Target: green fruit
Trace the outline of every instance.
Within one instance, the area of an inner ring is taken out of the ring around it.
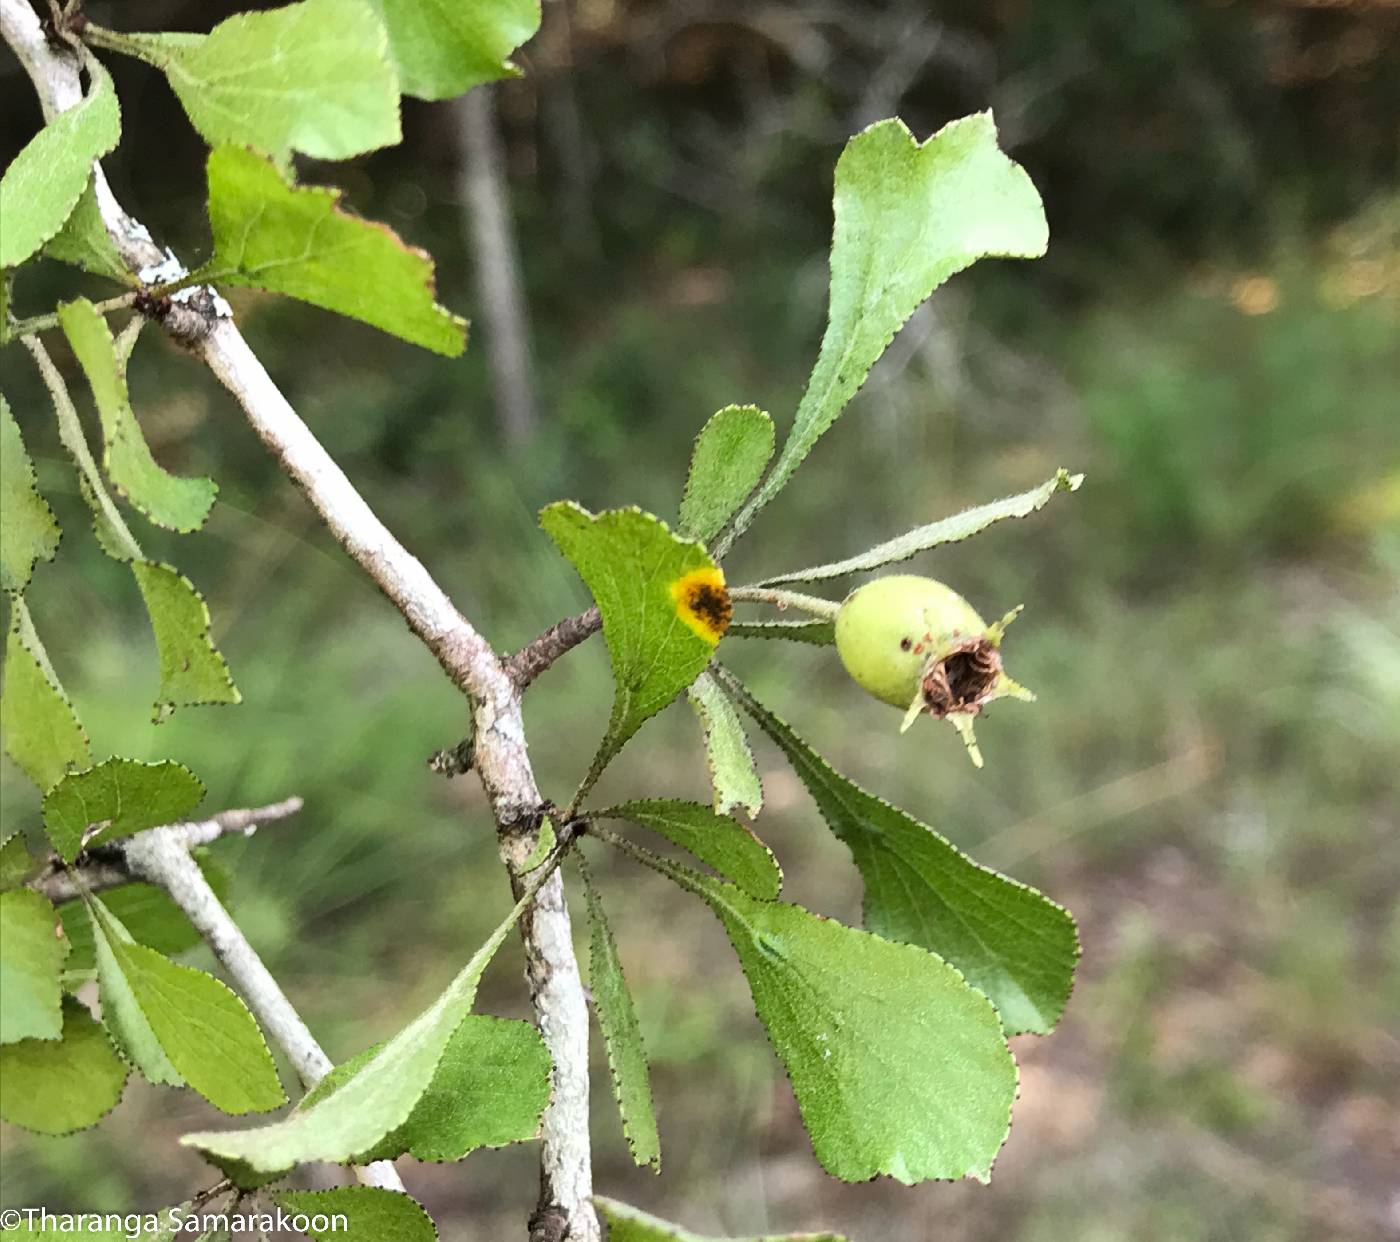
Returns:
[[[874,580],[851,593],[841,605],[835,624],[836,645],[843,664],[854,680],[877,699],[907,710],[903,728],[908,728],[921,713],[952,722],[962,736],[975,763],[981,767],[981,757],[973,734],[972,721],[989,701],[1002,697],[1034,698],[1004,673],[999,649],[1004,630],[1019,609],[989,627],[965,599],[940,581],[913,575],[895,575]]]

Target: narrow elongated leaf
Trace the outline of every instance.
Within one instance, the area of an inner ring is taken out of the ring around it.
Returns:
[[[865,920],[867,928],[887,938],[923,946],[952,963],[996,1005],[1007,1033],[1047,1032],[1054,1027],[1068,1000],[1079,949],[1074,921],[1066,910],[1033,889],[977,864],[928,826],[869,793],[835,771],[783,721],[741,689],[743,705],[784,752],[834,833],[849,847],[865,884]]]
[[[452,98],[479,84],[515,75],[515,69],[507,57],[538,30],[540,22],[540,0],[477,0],[467,5],[445,0],[371,0],[383,17],[404,93],[426,99]]]
[[[204,272],[210,279],[281,293],[367,323],[436,352],[455,357],[465,346],[466,324],[434,301],[434,266],[426,253],[408,246],[387,227],[350,215],[339,208],[340,191],[321,187],[296,187],[271,162],[244,148],[217,147],[208,160],[209,213],[216,252]]]
[[[983,256],[1035,258],[1045,252],[1048,233],[1040,198],[1024,171],[999,151],[991,113],[979,113],[951,122],[921,145],[899,119],[880,121],[850,139],[836,167],[829,319],[817,362],[774,470],[735,521],[735,535],[742,533],[757,512],[780,491],[817,440],[837,418],[904,322],[941,283]]]
[[[138,278],[130,271],[107,231],[100,212],[91,179],[62,228],[46,245],[43,252],[46,256],[72,265],[128,286],[139,285]]]
[[[24,889],[0,893],[0,1045],[28,1039],[58,1040],[62,1033],[60,972],[69,949],[53,906],[39,893]]]
[[[537,1029],[529,1023],[468,1013],[452,1034],[430,1083],[405,1122],[372,1147],[355,1155],[355,1163],[390,1160],[406,1154],[424,1162],[457,1161],[479,1148],[498,1147],[535,1138],[551,1092],[549,1054]],[[378,1044],[332,1070],[303,1100],[301,1108],[316,1104],[354,1077],[383,1047]]]
[[[583,868],[590,926],[590,955],[589,984],[594,1008],[604,1037],[615,1095],[629,1149],[637,1166],[649,1165],[659,1173],[661,1154],[646,1053],[629,988],[624,975],[614,939],[599,896],[587,871]]]
[[[119,1101],[126,1079],[126,1068],[87,1009],[70,997],[63,1000],[63,1024],[61,1040],[28,1040],[0,1046],[0,1118],[38,1133],[60,1135],[93,1126]]]
[[[546,814],[541,820],[536,844],[520,867],[520,874],[524,875],[533,871],[545,862],[554,851],[558,845],[557,835],[552,818]]]
[[[58,307],[59,321],[86,376],[99,413],[104,441],[104,468],[117,490],[151,521],[175,531],[190,532],[204,525],[218,488],[210,478],[175,476],[157,465],[131,408],[126,377],[127,359],[121,355],[105,318],[88,300],[81,298]]]
[[[227,664],[210,637],[210,617],[205,601],[190,581],[171,566],[148,561],[132,562],[132,569],[146,604],[157,647],[160,679],[154,714],[156,720],[164,720],[176,706],[241,702],[241,695],[232,681]]]
[[[831,646],[835,644],[834,622],[822,619],[764,622],[735,621],[728,631],[732,637],[783,640],[821,646]]]
[[[87,444],[79,419],[60,375],[44,353],[37,358],[54,401],[61,441],[77,467],[81,493],[94,514],[94,528],[100,545],[111,558],[130,565],[150,616],[159,658],[160,686],[154,712],[156,721],[164,720],[177,705],[241,701],[226,665],[209,636],[209,613],[204,601],[189,581],[169,566],[145,560],[141,550],[107,492]]]
[[[972,508],[950,517],[915,529],[850,558],[768,578],[758,585],[771,586],[788,583],[818,581],[870,570],[906,560],[933,547],[966,539],[1000,520],[1024,517],[1044,507],[1057,492],[1078,490],[1084,475],[1072,475],[1062,468],[1048,482],[1026,492]]]
[[[338,160],[400,142],[398,86],[383,25],[366,0],[305,0],[268,11],[236,14],[217,25],[207,36],[182,33],[120,35],[119,46],[163,70],[195,127],[210,145],[234,143],[252,146],[285,161],[292,151],[327,160]]]
[[[79,418],[62,376],[45,352],[36,352],[36,361],[51,395],[61,443],[74,463],[77,473],[80,492],[93,515],[93,528],[99,544],[107,555],[120,562],[127,563],[142,556],[140,548],[108,494],[90,450]]]
[[[593,1202],[601,1217],[607,1224],[609,1242],[848,1242],[843,1236],[830,1233],[812,1233],[752,1236],[741,1238],[716,1238],[699,1235],[626,1204],[601,1196],[594,1196]]]
[[[116,148],[121,128],[119,105],[109,76],[98,62],[90,61],[91,86],[87,95],[75,106],[53,118],[15,157],[0,179],[0,268],[17,267],[59,232],[87,185],[94,161]]]
[[[320,1191],[281,1191],[272,1197],[288,1215],[304,1217],[308,1226],[301,1231],[318,1242],[435,1242],[439,1235],[430,1217],[417,1201],[405,1193],[366,1186],[352,1186]],[[344,1217],[344,1222],[329,1223],[336,1217]]]
[[[134,882],[102,892],[102,903],[138,942],[169,957],[183,953],[201,942],[201,936],[182,911],[162,888],[142,882]],[[58,908],[71,949],[65,964],[65,975],[71,989],[96,970],[94,938],[90,918],[81,900],[75,899]],[[218,899],[226,904],[229,887],[228,873],[212,859],[199,857],[201,869]]]
[[[730,817],[717,814],[709,808],[683,800],[658,799],[629,802],[597,813],[601,817],[625,819],[650,829],[691,853],[758,900],[776,900],[781,888],[781,871],[771,851],[749,829]]]
[[[758,1015],[788,1073],[817,1158],[829,1173],[850,1182],[885,1174],[909,1185],[929,1179],[986,1178],[1008,1131],[1018,1075],[994,1007],[953,967],[920,947],[888,941],[786,903],[756,901],[735,886],[680,867],[632,846],[629,851],[708,903],[725,928],[749,983]]]
[[[696,439],[680,513],[678,532],[706,543],[716,536],[759,482],[774,450],[775,434],[771,418],[756,407],[731,405],[722,409],[710,418]]]
[[[53,845],[65,862],[75,858],[90,827],[103,823],[107,824],[89,843],[105,844],[154,826],[181,821],[203,799],[205,786],[186,766],[169,760],[152,763],[114,757],[82,772],[71,773],[45,795],[43,806],[45,828]]]
[[[431,1084],[453,1036],[470,1010],[482,972],[537,890],[532,884],[506,918],[431,1006],[356,1066],[356,1072],[329,1094],[320,1096],[270,1126],[234,1131],[185,1134],[180,1143],[203,1150],[212,1160],[236,1162],[257,1173],[275,1174],[307,1161],[346,1162],[371,1148],[407,1121]]]
[[[125,985],[114,996],[137,1009],[135,1016],[125,1007],[120,1025],[122,1045],[130,1050],[132,1038],[145,1056],[137,1063],[149,1077],[153,1067],[159,1076],[152,1081],[171,1081],[170,1070],[222,1111],[237,1114],[274,1109],[287,1101],[270,1053],[256,1022],[239,997],[220,981],[199,970],[176,964],[156,951],[135,943],[96,899],[92,907],[98,942],[99,981],[103,981],[104,952],[110,951],[110,967],[121,975]],[[152,1064],[148,1058],[154,1044],[163,1055],[164,1064]]]
[[[95,910],[89,915],[88,926],[92,937],[104,1024],[115,1045],[123,1055],[149,1082],[179,1087],[185,1085],[184,1078],[169,1060],[143,1011],[134,987],[112,947],[112,940],[117,939],[126,944],[132,943],[132,936],[110,912],[99,913]]]
[[[762,808],[763,791],[761,782],[742,722],[730,701],[708,670],[701,673],[688,690],[689,698],[703,729],[715,812],[724,815],[736,808],[742,808],[749,816],[756,816]]]
[[[11,628],[7,637],[4,686],[0,696],[0,728],[7,753],[36,786],[45,791],[61,780],[70,769],[87,767],[91,761],[88,740],[67,697],[57,681],[22,599],[13,604]]]
[[[571,502],[556,502],[541,511],[541,525],[589,588],[599,608],[615,682],[615,696],[608,729],[579,795],[583,794],[643,722],[669,704],[703,670],[728,625],[731,608],[722,573],[700,543],[676,537],[660,520],[636,508],[612,510],[595,515]]]
[[[52,510],[38,490],[35,471],[24,445],[20,430],[7,401],[0,394],[0,514],[0,589],[14,593],[25,590],[37,561],[52,559],[59,543],[60,531]]]

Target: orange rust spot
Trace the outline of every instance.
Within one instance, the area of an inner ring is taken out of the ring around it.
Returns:
[[[693,632],[712,645],[716,645],[729,626],[732,616],[732,606],[722,571],[717,568],[704,567],[687,573],[670,584],[670,594],[676,605],[677,615]]]

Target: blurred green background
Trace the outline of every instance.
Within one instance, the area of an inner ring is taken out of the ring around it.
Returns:
[[[993,105],[1007,146],[1042,188],[1053,237],[1038,264],[986,263],[958,277],[908,324],[850,409],[728,562],[732,582],[851,552],[910,526],[1043,480],[1060,464],[1088,473],[1076,497],[916,562],[992,616],[1024,601],[1007,659],[1040,703],[997,705],[979,731],[988,767],[975,772],[951,729],[897,730],[898,714],[860,695],[828,651],[732,641],[724,656],[844,771],[1075,911],[1085,946],[1078,986],[1057,1033],[1015,1040],[1023,1077],[1012,1136],[990,1185],[842,1186],[820,1172],[723,935],[703,908],[625,863],[594,851],[652,1058],[665,1161],[661,1178],[630,1168],[601,1062],[594,1122],[597,1188],[711,1233],[834,1227],[863,1242],[1400,1238],[1400,366],[1400,10],[1385,0],[1014,4],[709,3],[546,0],[543,32],[496,95],[533,333],[539,425],[511,440],[494,411],[483,323],[463,359],[447,362],[325,313],[252,295],[235,303],[246,333],[292,401],[378,510],[500,649],[516,646],[587,598],[535,525],[537,507],[558,497],[674,513],[694,432],[719,405],[749,401],[790,419],[824,325],[831,169],[845,137],[870,120],[898,112],[921,138],[955,115]],[[151,331],[132,362],[135,407],[162,462],[219,479],[221,498],[204,536],[142,535],[202,588],[246,703],[147,723],[155,660],[130,578],[96,552],[26,357],[7,350],[4,383],[68,536],[30,593],[39,627],[100,753],[182,758],[208,782],[210,808],[305,796],[301,817],[217,848],[237,916],[335,1060],[389,1034],[436,992],[508,907],[489,817],[474,781],[430,775],[425,758],[463,734],[462,704],[386,603],[354,571],[211,378]],[[186,1197],[207,1175],[173,1139],[212,1118],[196,1098],[135,1083],[103,1126],[70,1140],[3,1131],[3,1203],[152,1208]],[[436,255],[442,299],[471,316],[475,299],[453,112],[408,101],[404,147],[343,166],[303,168]],[[115,61],[127,136],[110,166],[119,197],[188,260],[205,254],[200,145],[157,74]],[[758,747],[768,801],[758,827],[785,865],[789,898],[848,921],[860,918],[856,874],[779,755]],[[546,793],[566,796],[588,761],[611,701],[604,650],[596,638],[541,679],[526,703],[532,751]],[[535,1195],[529,1146],[404,1173],[451,1240],[516,1238]],[[619,794],[707,795],[697,726],[681,705],[646,727],[605,780]],[[90,4],[94,19],[119,28],[206,29],[233,4]],[[10,59],[0,65],[7,159],[39,120],[27,83]],[[487,975],[483,1009],[524,1016],[519,949],[510,943]],[[84,284],[68,271],[40,269],[20,282],[17,309],[34,312]],[[5,760],[4,827],[34,828],[37,797]]]

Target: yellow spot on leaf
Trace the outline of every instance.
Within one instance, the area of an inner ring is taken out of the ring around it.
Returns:
[[[672,582],[669,589],[679,617],[692,631],[711,645],[716,645],[729,626],[732,615],[732,606],[722,571],[718,568],[704,567],[689,572]]]

